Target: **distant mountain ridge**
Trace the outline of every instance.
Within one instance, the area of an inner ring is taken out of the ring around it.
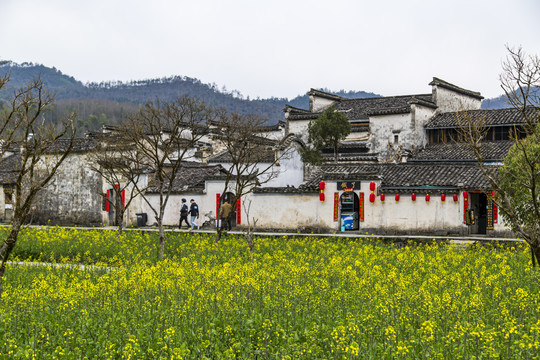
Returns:
[[[301,108],[309,108],[309,98],[306,94],[298,96],[292,99],[274,97],[266,99],[255,99],[245,98],[237,91],[220,90],[216,84],[206,84],[197,79],[184,76],[173,76],[164,78],[132,81],[128,82],[105,82],[84,84],[73,77],[64,74],[57,69],[38,64],[28,63],[19,64],[8,61],[0,61],[0,75],[9,72],[11,80],[5,88],[0,91],[0,100],[7,99],[14,89],[22,87],[34,78],[41,77],[48,91],[56,93],[56,107],[47,116],[52,122],[73,110],[77,111],[79,118],[77,126],[81,130],[96,130],[104,124],[114,125],[120,122],[128,113],[136,111],[138,107],[147,101],[157,99],[169,101],[186,94],[201,99],[210,105],[245,114],[252,113],[267,117],[268,124],[274,124],[283,119],[283,110],[286,104]],[[326,89],[319,89],[347,98],[358,98],[379,97],[380,95],[363,91],[349,91],[341,90],[336,92]],[[491,98],[483,102],[490,104]]]

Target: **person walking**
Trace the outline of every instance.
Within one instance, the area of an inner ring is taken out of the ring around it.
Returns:
[[[228,200],[225,200],[220,209],[219,215],[221,219],[222,225],[223,226],[225,230],[231,230],[231,221],[232,207],[229,203]]]
[[[191,216],[191,228],[192,230],[195,229],[195,225],[199,230],[199,225],[195,223],[195,219],[198,219],[199,217],[199,208],[194,199],[191,199],[190,202],[191,203],[189,213]]]
[[[186,203],[186,199],[184,198],[182,198],[182,202],[180,210],[180,214],[179,229],[181,229],[184,220],[188,228],[192,227],[191,226],[189,222],[187,217],[189,212],[188,206]]]

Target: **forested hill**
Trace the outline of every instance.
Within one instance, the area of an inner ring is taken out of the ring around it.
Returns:
[[[11,80],[8,85],[0,93],[0,100],[9,98],[15,88],[20,88],[33,79],[41,77],[49,91],[56,94],[56,107],[45,116],[53,122],[74,110],[78,112],[78,123],[79,133],[89,130],[99,129],[103,124],[113,125],[119,123],[129,113],[136,111],[140,105],[149,100],[159,99],[168,101],[187,94],[201,99],[211,105],[246,114],[254,113],[268,118],[268,124],[273,124],[284,119],[282,111],[286,104],[300,108],[308,108],[309,100],[307,95],[302,95],[290,100],[286,98],[253,99],[243,97],[239,92],[220,89],[214,84],[206,84],[197,79],[184,76],[174,76],[165,78],[125,82],[108,82],[84,84],[72,77],[64,74],[55,68],[51,68],[41,65],[29,63],[17,64],[5,61],[0,63],[0,75],[4,74],[9,71]],[[377,97],[381,95],[361,91],[340,91],[336,92],[326,89],[320,89],[347,98],[356,98]],[[504,98],[484,99],[483,108],[492,108],[503,107]]]
[[[151,99],[170,100],[186,94],[199,98],[211,105],[246,114],[252,113],[267,117],[270,125],[284,118],[282,110],[287,103],[295,107],[308,108],[309,100],[307,95],[299,96],[291,100],[284,98],[254,99],[244,98],[239,92],[220,89],[214,84],[204,84],[198,79],[182,76],[174,76],[166,78],[124,82],[108,82],[84,84],[70,76],[64,74],[55,68],[29,63],[17,64],[10,62],[2,62],[0,66],[0,75],[10,71],[10,81],[0,94],[0,99],[7,99],[15,88],[20,88],[30,81],[40,76],[49,91],[56,94],[56,108],[46,116],[53,121],[71,111],[76,110],[79,116],[78,127],[82,130],[96,130],[103,124],[115,124],[121,121],[126,114],[137,110],[138,106]],[[334,94],[350,98],[373,97],[378,95],[361,91],[341,91]]]

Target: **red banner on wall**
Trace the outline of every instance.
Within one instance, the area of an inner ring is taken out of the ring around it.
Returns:
[[[464,198],[464,202],[463,217],[463,223],[466,224],[467,224],[466,218],[466,214],[469,207],[469,197],[465,197],[467,198]]]
[[[359,220],[360,222],[364,222],[365,218],[364,207],[364,194],[365,193],[361,192],[359,194]]]
[[[336,192],[334,194],[334,210],[333,221],[336,222],[338,221],[339,215],[339,194],[340,193]]]
[[[216,215],[216,220],[218,220],[220,204],[220,195],[218,192],[216,195],[216,210],[215,217]]]
[[[241,201],[240,197],[237,201],[236,206],[236,210],[237,224],[240,225],[241,223]]]

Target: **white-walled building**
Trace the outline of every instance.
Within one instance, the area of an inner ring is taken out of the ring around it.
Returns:
[[[476,164],[475,158],[465,145],[453,143],[463,109],[472,115],[486,118],[491,130],[483,149],[486,161],[494,165],[501,164],[512,143],[505,135],[508,129],[523,123],[518,112],[512,109],[480,110],[482,97],[480,93],[464,89],[437,78],[432,78],[431,93],[422,94],[360,99],[348,99],[311,89],[309,109],[285,108],[285,121],[260,129],[259,136],[268,140],[271,159],[257,165],[264,169],[276,156],[281,160],[273,167],[272,178],[241,199],[234,207],[234,224],[243,227],[247,216],[257,220],[258,229],[322,231],[334,232],[349,231],[364,233],[465,234],[507,234],[508,230],[500,217],[490,189]],[[201,219],[213,225],[222,200],[229,197],[233,187],[224,190],[224,174],[231,169],[230,158],[210,132],[189,153],[191,162],[184,162],[177,175],[164,217],[164,225],[178,226],[181,199],[194,199],[200,207]],[[73,222],[73,214],[80,208],[88,213],[93,225],[100,220],[106,226],[114,223],[106,200],[88,193],[94,189],[106,190],[113,187],[89,173],[86,152],[92,145],[80,139],[81,144],[68,160],[45,196],[49,204],[37,219],[60,223]],[[332,104],[350,120],[353,131],[340,146],[338,163],[330,161],[319,167],[308,166],[301,161],[300,149],[307,142],[308,124]],[[17,162],[12,159],[1,164],[0,181],[5,190],[0,193],[0,205],[5,207],[4,219],[10,207],[6,198],[10,190],[13,169],[8,168]],[[139,199],[129,206],[125,222],[136,225],[136,213],[147,213],[149,226],[156,222],[148,203]],[[159,196],[151,186],[146,195],[152,205],[157,204]],[[82,224],[85,217],[78,215],[76,224]]]

